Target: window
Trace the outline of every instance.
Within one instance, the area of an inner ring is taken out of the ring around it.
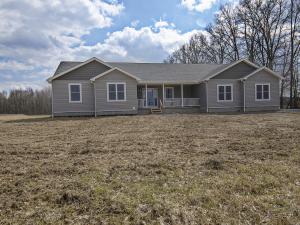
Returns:
[[[257,101],[266,100],[270,100],[270,84],[257,84],[255,85],[256,93],[256,99]]]
[[[230,85],[217,85],[218,95],[218,101],[232,101],[233,99],[233,89],[232,84],[228,84]]]
[[[107,101],[126,101],[126,84],[124,83],[107,83]]]
[[[168,99],[173,99],[174,97],[174,88],[172,87],[166,87],[165,90],[165,98]]]
[[[80,103],[82,102],[81,89],[81,84],[73,83],[75,84],[69,84],[69,102],[72,103]]]

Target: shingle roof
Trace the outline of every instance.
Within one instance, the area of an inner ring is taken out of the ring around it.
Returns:
[[[143,81],[153,81],[153,82],[157,81],[159,82],[164,81],[168,82],[177,81],[198,82],[204,78],[213,71],[219,70],[223,69],[226,65],[214,64],[176,64],[154,63],[109,63],[108,64],[114,67],[117,67],[138,77]]]
[[[67,61],[62,61],[58,66],[53,76],[54,76],[65,71],[82,63],[83,62]]]
[[[210,75],[219,71],[228,66],[229,65],[223,64],[177,64],[155,63],[135,63],[113,62],[106,62],[109,66],[116,67],[125,71],[141,79],[141,81],[162,82],[178,82],[182,81],[189,82],[198,82],[201,80],[203,80]],[[83,62],[66,61],[62,61],[59,65],[57,69],[53,75],[56,75],[78,65]]]

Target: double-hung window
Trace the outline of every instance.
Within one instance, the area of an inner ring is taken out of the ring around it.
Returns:
[[[270,84],[256,84],[255,87],[256,97],[256,101],[270,100]]]
[[[82,93],[81,84],[79,83],[70,83],[69,86],[69,102],[72,103],[81,103],[82,101]]]
[[[227,84],[229,85],[225,84],[227,85],[217,85],[218,102],[219,101],[232,101],[233,99],[233,88],[232,84]]]
[[[166,87],[165,90],[165,98],[168,99],[173,99],[174,97],[174,87]]]
[[[107,83],[107,101],[126,101],[126,84],[124,83]]]

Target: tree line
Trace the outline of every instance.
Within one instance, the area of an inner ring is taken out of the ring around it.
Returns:
[[[281,74],[284,78],[281,84],[281,106],[283,103],[284,96],[289,96],[287,106],[291,108],[297,107],[297,102],[299,99],[299,78],[300,56],[300,0],[242,0],[236,5],[226,4],[221,7],[219,11],[215,16],[214,23],[208,25],[205,30],[207,32],[201,32],[193,36],[188,43],[183,45],[177,50],[172,53],[165,61],[167,63],[229,63],[244,58],[246,58],[259,65],[267,67]]]
[[[14,89],[9,92],[4,91],[0,93],[0,114],[27,114],[31,115],[38,114],[51,114],[51,88],[45,88],[41,90],[34,90],[29,88],[25,90],[19,89]]]

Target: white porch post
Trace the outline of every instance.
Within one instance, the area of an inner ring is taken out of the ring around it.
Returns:
[[[183,84],[181,84],[181,105],[182,109],[184,105],[183,99],[184,101],[183,96]]]
[[[165,96],[165,87],[163,82],[163,99],[162,103],[164,106]]]
[[[146,102],[146,108],[148,108],[148,102],[147,89],[147,82],[145,85],[145,96],[146,100],[145,98]]]

